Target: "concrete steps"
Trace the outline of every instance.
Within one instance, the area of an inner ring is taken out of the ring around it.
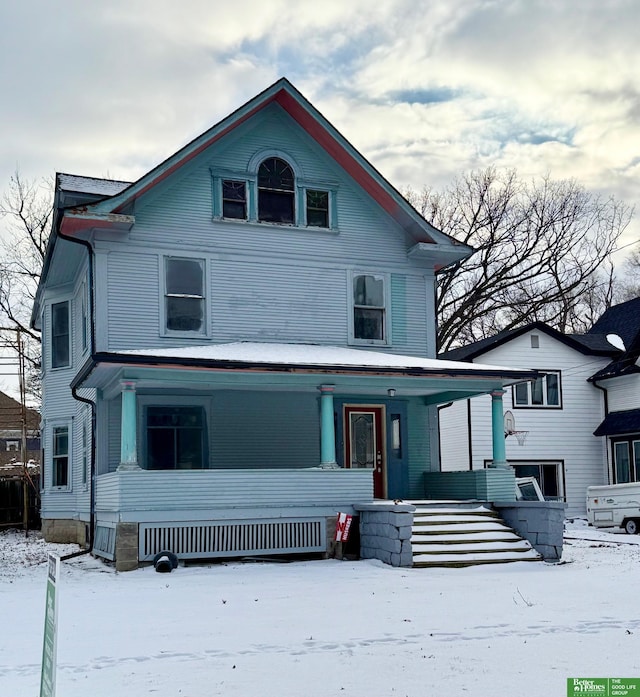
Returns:
[[[412,502],[416,507],[411,539],[413,555],[413,567],[463,567],[475,565],[521,561],[539,561],[543,558],[529,543],[518,535],[501,520],[498,515],[485,504],[478,503],[430,502]]]

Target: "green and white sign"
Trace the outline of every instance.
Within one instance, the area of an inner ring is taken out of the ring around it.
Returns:
[[[640,678],[569,678],[567,681],[567,697],[640,697]]]
[[[49,554],[48,559],[48,568],[45,615],[42,661],[41,676],[40,697],[55,697],[56,666],[57,626],[57,611],[56,588],[59,580],[60,564],[59,557]]]

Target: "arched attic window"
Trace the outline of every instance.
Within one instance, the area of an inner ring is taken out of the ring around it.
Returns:
[[[295,183],[293,170],[287,162],[277,157],[269,157],[262,162],[258,170],[258,219],[263,222],[293,224],[295,219]]]

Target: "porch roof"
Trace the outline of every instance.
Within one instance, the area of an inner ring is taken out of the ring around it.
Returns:
[[[148,386],[157,386],[172,381],[189,381],[192,386],[203,385],[237,388],[263,385],[278,386],[283,389],[308,388],[323,382],[331,383],[346,390],[360,389],[377,392],[393,388],[401,395],[440,395],[439,401],[449,401],[487,392],[513,383],[535,379],[537,371],[396,354],[366,349],[310,344],[236,342],[232,343],[157,349],[144,349],[97,353],[88,360],[71,383],[72,388],[90,387],[104,389],[122,379],[144,380]]]

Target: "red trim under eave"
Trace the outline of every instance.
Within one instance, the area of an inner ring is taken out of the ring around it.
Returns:
[[[243,123],[269,104],[275,99],[275,95],[256,106],[256,107],[237,119],[226,128],[220,131],[207,140],[191,152],[179,160],[170,167],[151,180],[148,184],[135,194],[135,198],[137,198],[145,193],[199,154],[204,150]],[[120,214],[131,199],[127,199],[113,211]]]
[[[79,236],[79,233],[91,228],[99,228],[103,229],[114,228],[121,229],[122,224],[116,221],[110,221],[102,219],[87,217],[64,216],[60,224],[60,231],[63,235],[73,237]]]

